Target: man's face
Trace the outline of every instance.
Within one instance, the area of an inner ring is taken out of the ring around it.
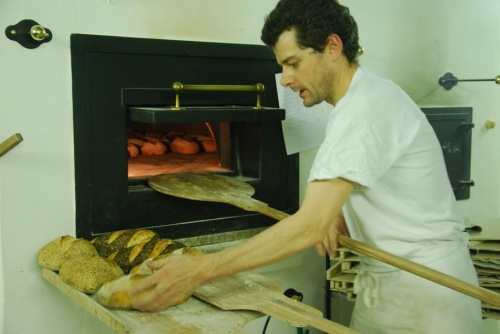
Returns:
[[[328,66],[328,58],[322,53],[320,53],[311,48],[302,48],[297,45],[294,28],[293,30],[284,31],[280,36],[274,48],[274,52],[278,62],[282,67],[282,75],[281,84],[285,87],[289,87],[294,91],[298,91],[303,101],[304,106],[309,107],[327,100],[332,96],[334,75],[330,66]]]

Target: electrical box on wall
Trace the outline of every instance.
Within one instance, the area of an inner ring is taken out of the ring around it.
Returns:
[[[468,199],[470,196],[470,187],[475,184],[471,179],[471,147],[472,129],[474,125],[472,121],[472,107],[422,107],[421,109],[427,117],[437,136],[442,148],[448,174],[456,199],[459,200]]]

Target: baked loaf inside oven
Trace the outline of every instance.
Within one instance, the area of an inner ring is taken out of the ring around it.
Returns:
[[[75,258],[65,261],[62,265],[59,271],[59,275],[62,281],[87,294],[95,294],[104,283],[111,281],[119,277],[125,276],[122,270],[117,264],[110,260],[97,255],[94,256]]]
[[[143,155],[161,155],[166,153],[167,151],[167,145],[159,141],[154,141],[156,142],[146,142],[141,146],[140,150]]]
[[[57,238],[42,247],[39,251],[37,257],[38,264],[43,267],[54,271],[58,271],[64,262],[70,259],[91,256],[99,254],[96,249],[88,240],[81,238],[76,238],[69,235],[65,235]]]
[[[108,307],[118,309],[133,309],[132,302],[134,301],[128,296],[128,292],[140,281],[154,272],[147,265],[144,261],[142,264],[132,269],[129,274],[106,283],[101,287],[97,293],[97,301],[101,304]],[[159,260],[172,255],[200,255],[205,253],[203,251],[195,248],[187,247],[177,249],[169,253],[163,254],[152,259],[155,260]],[[187,300],[191,296],[186,296],[175,303],[179,304]]]
[[[177,137],[171,142],[170,146],[173,152],[181,154],[194,154],[199,152],[199,147],[197,143],[195,141],[188,139]]]

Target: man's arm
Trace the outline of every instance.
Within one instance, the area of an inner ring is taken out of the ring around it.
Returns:
[[[299,210],[294,214],[286,218],[246,241],[218,252],[208,254],[204,256],[172,256],[160,261],[151,263],[150,267],[158,271],[143,280],[130,292],[134,307],[142,310],[153,311],[164,309],[175,304],[184,297],[189,295],[200,285],[213,279],[275,263],[323,242],[341,210],[342,205],[346,200],[354,187],[353,183],[344,179],[332,179],[334,180],[315,181],[308,184],[304,200]]]

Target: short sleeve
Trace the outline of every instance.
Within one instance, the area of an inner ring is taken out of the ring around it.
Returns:
[[[377,180],[391,165],[396,160],[400,154],[400,148],[397,142],[378,125],[374,125],[361,122],[354,123],[342,124],[333,127],[327,131],[327,135],[318,152],[311,169],[309,181],[327,179],[331,179],[341,177],[357,183],[363,186],[370,188],[375,184]]]

